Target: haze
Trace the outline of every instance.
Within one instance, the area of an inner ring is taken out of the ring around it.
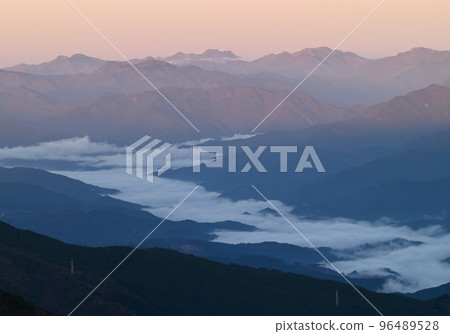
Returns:
[[[130,58],[141,58],[147,56],[166,56],[179,51],[199,53],[208,48],[231,50],[243,57],[254,58],[270,53],[278,53],[284,51],[294,52],[307,47],[328,46],[333,49],[381,0],[331,0],[311,1],[281,0],[276,2],[264,0],[228,1],[190,0],[157,0],[153,1],[131,0],[127,1],[111,0],[73,0],[74,4],[88,17]],[[65,0],[3,0],[0,7],[3,14],[0,23],[0,43],[4,46],[0,55],[0,68],[21,63],[37,63],[49,60],[60,54],[69,55],[80,53],[107,59],[119,59],[117,54],[80,16]],[[355,51],[362,56],[374,58],[394,54],[418,46],[444,50],[450,49],[450,40],[441,37],[450,30],[449,16],[450,2],[439,0],[387,0],[339,49]]]

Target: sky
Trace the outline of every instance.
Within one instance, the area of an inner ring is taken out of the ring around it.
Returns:
[[[200,53],[209,48],[230,50],[243,57],[253,59],[270,53],[293,52],[309,47],[327,46],[333,48],[379,4],[382,0],[269,0],[111,0],[69,0],[84,14],[129,58],[143,58],[149,56],[168,56],[179,51]],[[69,55],[81,53],[96,57],[113,60],[120,59],[116,51],[102,39],[70,5],[68,0],[1,0],[0,41],[2,48],[0,55],[0,68],[21,63],[38,63],[53,59],[58,55]],[[450,1],[436,0],[386,0],[379,8],[340,48],[345,51],[353,51],[363,56],[373,58],[395,54],[419,46],[442,50],[450,50],[450,40],[447,36],[450,29],[448,14],[450,10]]]

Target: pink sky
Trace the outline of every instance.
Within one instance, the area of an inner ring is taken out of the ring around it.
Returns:
[[[307,47],[329,46],[333,48],[382,0],[225,0],[71,0],[129,58],[142,58],[148,56],[166,56],[179,51],[199,53],[208,48],[230,50],[243,57],[254,58],[267,54],[285,51],[294,52]],[[116,52],[93,30],[65,0],[2,0],[0,6],[2,16],[0,22],[0,40],[2,47],[0,55],[0,67],[9,66],[19,63],[37,63],[50,60],[61,54],[68,55],[80,53],[107,59],[120,59]],[[450,21],[448,17],[450,10],[450,0],[387,0],[339,49],[355,52],[365,57],[377,57],[395,54],[417,46],[422,46],[442,50],[450,50]]]

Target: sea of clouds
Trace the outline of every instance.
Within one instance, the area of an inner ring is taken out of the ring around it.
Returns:
[[[363,276],[386,276],[386,268],[398,274],[397,278],[388,280],[382,289],[386,292],[410,292],[450,282],[450,265],[443,261],[450,257],[450,235],[446,233],[437,225],[417,230],[397,223],[387,218],[377,221],[357,221],[340,218],[311,221],[292,215],[292,208],[278,201],[273,201],[274,205],[317,247],[329,247],[339,253],[341,260],[333,264],[341,271],[348,274],[356,271]],[[152,213],[160,217],[166,217],[181,200],[195,188],[196,184],[164,178],[156,178],[155,183],[149,183],[125,173],[125,148],[103,142],[92,142],[88,137],[84,137],[39,144],[27,147],[0,148],[0,165],[6,167],[13,162],[15,166],[21,161],[28,166],[38,161],[63,161],[76,163],[77,170],[53,170],[53,171],[97,186],[117,189],[121,192],[115,196],[120,199],[140,204]],[[220,197],[220,193],[207,191],[200,186],[169,218],[173,220],[189,219],[206,223],[228,220],[237,221],[258,227],[257,231],[250,232],[230,231],[219,232],[216,241],[234,244],[273,241],[308,247],[308,243],[280,216],[261,211],[271,206],[262,199],[234,201]],[[175,168],[191,165],[191,150],[187,147],[206,140],[176,145],[171,149],[176,151]],[[392,241],[398,239],[408,241],[402,247],[394,246]],[[265,194],[269,199],[271,194]]]

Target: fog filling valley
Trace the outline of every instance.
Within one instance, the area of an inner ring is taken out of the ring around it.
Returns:
[[[330,247],[342,259],[334,264],[338,269],[347,274],[369,277],[376,276],[386,276],[386,268],[398,274],[397,279],[388,279],[383,288],[383,292],[411,292],[447,283],[450,272],[450,264],[443,260],[450,258],[450,236],[438,225],[416,230],[388,218],[384,218],[376,221],[358,221],[336,217],[325,220],[306,220],[291,213],[292,208],[278,201],[273,201],[274,205],[317,247]],[[27,147],[0,148],[0,162],[3,166],[32,165],[39,162],[46,161],[55,167],[45,169],[97,186],[116,189],[121,192],[113,197],[145,206],[148,211],[157,216],[164,218],[197,185],[193,183],[157,177],[154,183],[149,183],[125,173],[125,148],[106,143],[93,142],[87,137],[83,137],[39,144]],[[200,186],[169,218],[178,221],[187,219],[207,223],[229,220],[255,226],[259,230],[250,232],[238,231],[216,231],[217,237],[214,241],[232,244],[271,241],[309,247],[308,243],[282,218],[275,214],[263,210],[272,207],[263,200],[247,200],[233,201],[220,197],[220,193],[208,191]],[[180,144],[174,147],[177,152],[173,165],[177,168],[190,165],[192,161],[189,148]],[[57,167],[60,162],[73,163],[73,170],[62,170]],[[409,241],[400,245],[393,241],[398,239]],[[235,138],[246,138],[249,136],[236,136]],[[270,199],[271,193],[264,194]]]

